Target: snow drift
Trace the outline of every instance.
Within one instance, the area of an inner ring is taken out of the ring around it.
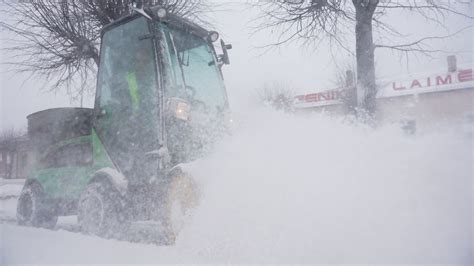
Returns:
[[[61,231],[55,232],[4,225],[3,255],[6,263],[156,263],[165,262],[238,263],[242,262],[289,263],[447,263],[471,265],[473,261],[472,148],[472,132],[450,128],[418,136],[406,136],[396,125],[373,129],[321,115],[297,116],[264,109],[253,112],[245,118],[233,135],[222,141],[209,156],[186,166],[198,181],[202,193],[200,205],[179,236],[174,247],[164,247],[100,239]],[[62,244],[55,245],[56,252],[44,252],[51,241]],[[83,256],[92,248],[92,256]]]
[[[271,262],[388,263],[472,263],[472,139],[466,132],[444,131],[422,136],[406,137],[396,125],[375,130],[334,120],[324,116],[297,117],[269,111],[264,111],[255,116],[232,137],[222,143],[212,156],[193,165],[192,172],[201,183],[204,197],[192,223],[180,237],[178,245],[193,248],[210,260],[244,262],[262,261]]]

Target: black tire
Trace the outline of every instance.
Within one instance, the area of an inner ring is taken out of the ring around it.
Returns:
[[[24,187],[18,201],[17,206],[17,211],[16,215],[18,224],[22,225],[52,229],[54,228],[57,222],[58,216],[54,214],[54,206],[48,206],[46,203],[46,198],[41,186],[35,183],[33,183]]]
[[[164,201],[164,216],[162,221],[164,230],[163,237],[164,244],[170,245],[174,244],[178,235],[184,226],[189,220],[193,210],[198,205],[199,201],[198,187],[190,175],[179,169],[174,171],[170,174],[170,180]]]
[[[125,214],[124,211],[123,201],[119,193],[110,185],[104,182],[96,182],[88,185],[80,197],[78,205],[78,222],[82,232],[86,234],[90,234],[108,238],[117,237],[124,233],[128,228],[130,223]]]

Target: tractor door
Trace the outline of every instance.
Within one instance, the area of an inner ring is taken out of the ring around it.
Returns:
[[[158,150],[159,142],[159,106],[157,74],[157,65],[155,61],[154,46],[149,30],[147,21],[142,17],[137,17],[112,28],[105,32],[102,38],[101,52],[96,101],[96,110],[97,118],[94,125],[100,140],[115,166],[128,178],[130,183],[141,183],[140,179],[149,178],[143,171],[146,166],[144,157],[147,152]]]

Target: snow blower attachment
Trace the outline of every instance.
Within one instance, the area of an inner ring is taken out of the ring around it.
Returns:
[[[135,9],[135,13],[118,20],[103,29],[95,105],[94,109],[66,108],[45,110],[29,116],[29,135],[35,147],[36,166],[26,182],[18,204],[17,217],[20,224],[53,228],[59,215],[78,215],[78,221],[83,233],[112,237],[125,233],[136,221],[151,221],[161,225],[160,242],[172,244],[199,198],[196,183],[191,176],[183,171],[180,165],[199,157],[225,129],[228,124],[229,110],[226,92],[220,67],[229,63],[227,51],[232,46],[222,43],[223,55],[216,55],[213,44],[220,36],[215,32],[206,30],[178,16],[170,14],[160,7]]]

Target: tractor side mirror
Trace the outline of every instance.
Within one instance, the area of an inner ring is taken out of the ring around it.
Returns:
[[[225,63],[226,65],[230,64],[230,58],[229,60],[228,50],[230,50],[232,49],[232,45],[230,44],[225,44],[225,42],[221,39],[220,43],[221,43],[222,50],[223,54],[218,56],[221,67]]]

